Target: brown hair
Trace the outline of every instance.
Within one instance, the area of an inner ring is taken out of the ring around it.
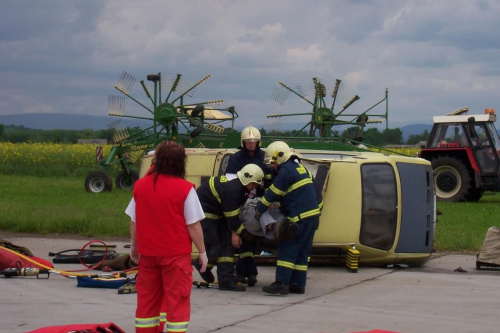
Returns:
[[[185,178],[186,174],[186,166],[187,156],[184,148],[181,144],[171,141],[163,141],[157,145],[152,163],[153,167],[149,170],[148,175],[155,173],[155,183],[159,174],[170,175],[176,177]]]

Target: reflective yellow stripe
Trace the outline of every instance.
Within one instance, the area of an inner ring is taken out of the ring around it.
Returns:
[[[312,184],[312,180],[310,178],[306,178],[306,179],[301,180],[291,185],[289,188],[285,193],[285,195],[288,194],[294,190],[308,184]]]
[[[165,312],[161,312],[159,318],[160,323],[162,322],[166,322],[166,314]]]
[[[236,232],[239,236],[244,228],[243,222],[238,229],[237,228]]]
[[[234,257],[218,257],[217,259],[217,263],[233,263],[235,262]]]
[[[186,332],[189,322],[177,322],[175,323],[171,322],[167,322],[167,331],[170,332]]]
[[[254,254],[251,252],[242,252],[244,253],[240,253],[239,257],[242,258],[254,257]]]
[[[204,212],[206,218],[214,220],[218,220],[222,218],[221,217],[215,214],[209,213]]]
[[[216,198],[219,203],[221,203],[221,200],[218,193],[215,188],[215,177],[211,177],[209,181],[210,188],[213,195]]]
[[[266,207],[270,207],[271,205],[271,203],[264,198],[266,197],[262,197],[261,203],[265,205]]]
[[[277,266],[281,266],[287,268],[293,269],[294,267],[294,263],[285,261],[278,260],[277,262]]]
[[[236,208],[238,209],[228,212],[224,212],[224,216],[227,217],[229,217],[238,216],[240,212],[240,208]]]
[[[295,270],[302,271],[307,271],[308,266],[306,265],[294,265],[293,269]]]
[[[274,186],[274,184],[270,186],[269,189],[270,190],[274,193],[279,196],[283,196],[283,195],[285,192],[281,190]]]
[[[321,204],[320,202],[319,206],[320,211],[323,207],[323,201],[321,201]]]
[[[159,318],[157,315],[156,317],[146,318],[135,318],[135,327],[142,328],[159,326]]]
[[[265,179],[272,179],[272,175],[270,174],[266,174],[265,177]]]
[[[297,222],[303,219],[317,215],[321,214],[320,213],[319,207],[318,209],[315,209],[302,213],[298,216],[292,217],[288,217],[288,219],[292,222]]]

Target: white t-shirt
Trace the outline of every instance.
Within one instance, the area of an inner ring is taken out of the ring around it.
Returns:
[[[205,218],[203,210],[195,189],[192,187],[184,203],[184,217],[187,225],[192,224]],[[125,211],[125,212],[130,218],[132,222],[136,222],[135,205],[135,201],[133,197],[130,202]]]

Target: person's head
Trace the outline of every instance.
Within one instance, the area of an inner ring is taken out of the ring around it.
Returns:
[[[259,130],[256,128],[252,126],[248,126],[242,130],[241,135],[241,144],[242,148],[244,148],[250,151],[255,151],[256,147],[260,144],[261,139],[261,135]]]
[[[258,165],[254,164],[248,164],[241,169],[241,170],[236,173],[241,183],[250,191],[256,188],[260,185],[263,185],[264,174],[262,170]]]
[[[149,174],[155,173],[160,174],[169,175],[177,177],[185,178],[186,172],[186,166],[187,156],[184,148],[181,144],[171,141],[163,141],[157,145],[152,163],[153,167],[150,169]]]
[[[264,162],[267,164],[272,164],[273,169],[289,160],[292,155],[292,152],[289,146],[285,142],[281,141],[275,141],[268,146],[266,150],[265,158]]]

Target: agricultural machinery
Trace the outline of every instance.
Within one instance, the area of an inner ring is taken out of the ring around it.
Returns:
[[[483,195],[486,190],[494,192],[500,190],[500,140],[494,124],[496,120],[495,110],[485,109],[484,114],[468,114],[469,108],[465,107],[445,115],[432,117],[434,124],[428,141],[419,154],[420,157],[431,161],[434,174],[434,180],[437,199],[441,201],[455,202],[468,201],[478,201]]]
[[[352,105],[361,98],[357,95],[345,99],[347,90],[340,79],[337,79],[333,88],[329,94],[332,99],[331,107],[328,107],[325,100],[327,93],[327,88],[321,80],[316,77],[312,79],[312,83],[314,97],[313,101],[307,97],[307,89],[300,86],[295,90],[280,81],[274,91],[272,96],[279,104],[283,105],[290,93],[294,94],[312,106],[312,111],[305,113],[283,114],[268,115],[267,118],[275,118],[293,116],[311,115],[311,120],[295,133],[295,137],[306,134],[309,138],[315,138],[319,137],[322,141],[329,141],[334,139],[335,143],[347,142],[332,130],[335,126],[344,125],[359,126],[358,135],[352,140],[359,143],[363,140],[363,130],[367,123],[381,123],[383,118],[388,119],[388,90],[386,89],[384,98],[373,106],[361,113],[355,114],[349,114],[343,113]],[[369,120],[368,112],[384,101],[386,102],[386,110],[384,114],[372,114],[369,116],[376,116],[381,118]],[[340,111],[336,112],[335,108],[337,103],[342,101],[344,97],[344,101]],[[308,135],[305,129],[309,127]]]
[[[130,134],[119,119],[108,126],[113,132],[114,143],[109,154],[104,158],[102,146],[96,148],[96,161],[102,170],[92,172],[86,177],[85,187],[88,192],[98,193],[112,190],[112,179],[106,171],[112,166],[118,164],[121,170],[117,174],[115,181],[118,188],[131,189],[138,178],[138,173],[130,167],[141,159],[145,151],[155,148],[158,143],[167,139],[181,142],[187,147],[224,147],[232,141],[233,146],[238,144],[239,140],[238,133],[233,133],[234,120],[238,117],[234,107],[222,108],[213,107],[223,103],[222,99],[195,103],[185,103],[185,97],[191,97],[195,89],[211,77],[208,75],[193,85],[185,83],[182,79],[182,75],[178,74],[174,77],[163,77],[160,73],[147,76],[147,83],[142,79],[140,83],[148,100],[153,104],[149,107],[129,94],[136,80],[133,76],[124,71],[115,87],[123,96],[108,96],[109,114],[112,116],[152,120],[152,125],[146,129]],[[127,98],[132,100],[151,114],[148,116],[134,116],[125,114],[125,102]],[[227,121],[231,122],[230,129],[226,128],[220,124]],[[164,88],[168,96],[163,100],[162,94]],[[234,136],[234,140],[229,139]]]
[[[239,116],[233,107],[217,108],[213,106],[222,104],[223,100],[218,100],[194,103],[185,103],[184,97],[192,97],[194,89],[211,77],[208,75],[194,85],[184,83],[180,74],[176,76],[148,75],[146,81],[139,81],[153,108],[147,106],[129,94],[136,80],[133,76],[124,71],[115,87],[122,95],[108,97],[109,115],[113,116],[152,120],[152,126],[130,135],[119,119],[108,126],[112,130],[115,143],[108,155],[104,158],[101,147],[97,147],[96,156],[97,163],[102,170],[92,172],[85,180],[86,191],[95,193],[112,190],[112,179],[106,171],[116,163],[121,167],[115,179],[116,187],[124,189],[131,189],[138,178],[137,172],[130,167],[143,156],[144,152],[155,148],[158,143],[165,139],[177,141],[189,148],[237,148],[240,143],[240,133],[234,129],[234,120]],[[312,112],[293,114],[269,115],[268,119],[279,119],[283,117],[302,115],[309,115],[311,120],[292,137],[274,136],[263,136],[261,144],[263,148],[278,139],[285,140],[295,148],[343,151],[367,151],[366,145],[361,147],[363,129],[366,124],[382,122],[382,119],[369,120],[367,113],[381,103],[386,101],[386,110],[384,114],[375,115],[388,120],[388,92],[386,88],[385,98],[367,110],[357,114],[345,114],[346,109],[359,99],[358,94],[346,100],[342,80],[337,80],[330,94],[332,101],[331,107],[327,107],[325,99],[328,90],[319,78],[313,78],[311,87],[293,89],[280,81],[272,96],[278,103],[283,104],[291,92],[312,106]],[[332,128],[339,125],[359,126],[358,136],[351,141],[339,136]],[[125,115],[125,102],[127,98],[132,100],[150,113],[148,117]],[[335,106],[344,99],[340,112],[336,112]],[[314,99],[308,99],[308,89],[313,91]],[[162,92],[168,95],[163,102]]]

